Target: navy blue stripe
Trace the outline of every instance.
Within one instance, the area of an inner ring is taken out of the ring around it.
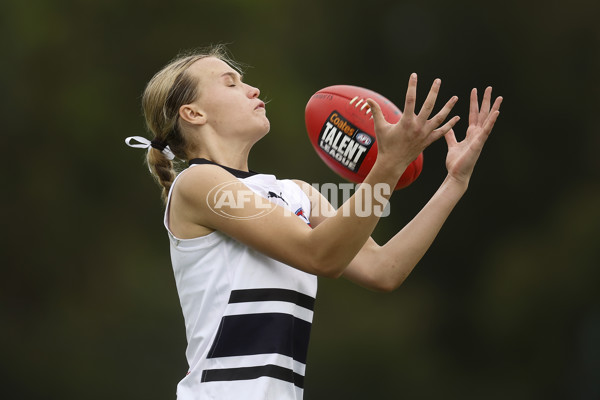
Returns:
[[[232,290],[228,303],[262,302],[265,301],[275,301],[290,302],[307,309],[313,311],[315,300],[313,297],[307,295],[293,290],[276,288],[263,288],[259,289]]]
[[[231,315],[223,317],[218,330],[216,338],[208,354],[208,358],[212,358],[276,353],[290,357],[302,363],[306,363],[311,324],[288,314],[280,313],[263,313],[259,314]]]
[[[201,381],[204,382],[227,381],[246,380],[256,379],[262,377],[269,377],[293,383],[296,386],[300,388],[304,388],[304,376],[296,373],[289,369],[270,364],[263,366],[236,368],[203,370]]]

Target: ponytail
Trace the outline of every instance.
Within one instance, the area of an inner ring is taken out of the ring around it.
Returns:
[[[169,191],[176,176],[176,173],[173,161],[168,158],[163,152],[155,148],[150,148],[146,157],[146,161],[153,176],[162,189],[161,197],[166,205]]]

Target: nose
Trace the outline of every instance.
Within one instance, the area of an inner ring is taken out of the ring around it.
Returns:
[[[260,90],[257,88],[250,85],[248,85],[248,96],[251,98],[258,98],[260,94]]]

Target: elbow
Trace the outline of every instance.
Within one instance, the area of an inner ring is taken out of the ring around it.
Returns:
[[[377,282],[372,285],[372,289],[377,292],[384,293],[390,293],[394,291],[400,287],[404,280],[403,278],[401,281],[393,281],[389,280],[381,281]]]
[[[332,279],[336,279],[340,278],[343,274],[344,269],[326,269],[319,275],[321,276]]]
[[[332,279],[336,279],[340,278],[343,274],[345,267],[326,265],[320,265],[315,268],[315,275],[323,277]]]
[[[307,269],[315,275],[322,277],[333,279],[337,279],[342,276],[347,264],[343,264],[338,260],[334,260],[329,257],[319,257],[314,254],[312,258],[311,256],[310,264]]]
[[[395,267],[391,265],[382,269],[387,272],[382,274],[380,270],[374,273],[369,277],[367,285],[371,290],[382,293],[390,293],[396,290],[401,286],[408,276],[408,274],[397,271]]]

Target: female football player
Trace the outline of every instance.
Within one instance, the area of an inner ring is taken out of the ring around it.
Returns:
[[[430,246],[447,217],[467,189],[474,166],[499,114],[500,96],[492,104],[491,88],[486,88],[480,107],[475,88],[471,93],[468,129],[464,140],[458,142],[452,129],[458,120],[456,116],[444,122],[458,99],[455,95],[432,117],[441,80],[435,80],[420,111],[416,110],[417,74],[410,75],[402,117],[396,125],[386,122],[377,103],[369,98],[368,103],[373,115],[378,149],[377,159],[363,183],[339,209],[335,210],[312,186],[298,180],[280,180],[272,175],[253,172],[248,167],[248,157],[253,145],[270,131],[270,123],[259,90],[244,81],[241,72],[220,46],[204,52],[178,57],[155,75],[147,85],[143,98],[143,108],[148,127],[154,138],[150,141],[138,137],[139,146],[148,148],[147,161],[152,173],[162,187],[166,208],[164,222],[170,241],[172,263],[186,328],[189,371],[177,386],[179,400],[198,399],[302,399],[306,358],[318,277],[344,277],[366,288],[383,291],[392,291],[402,283]],[[393,190],[375,193],[371,188],[377,185],[393,188],[408,165],[429,145],[444,136],[448,146],[446,161],[447,177],[425,207],[385,245],[380,246],[370,237],[382,213],[364,213],[365,203],[373,210],[384,207]],[[190,166],[176,175],[172,161],[175,156]]]

